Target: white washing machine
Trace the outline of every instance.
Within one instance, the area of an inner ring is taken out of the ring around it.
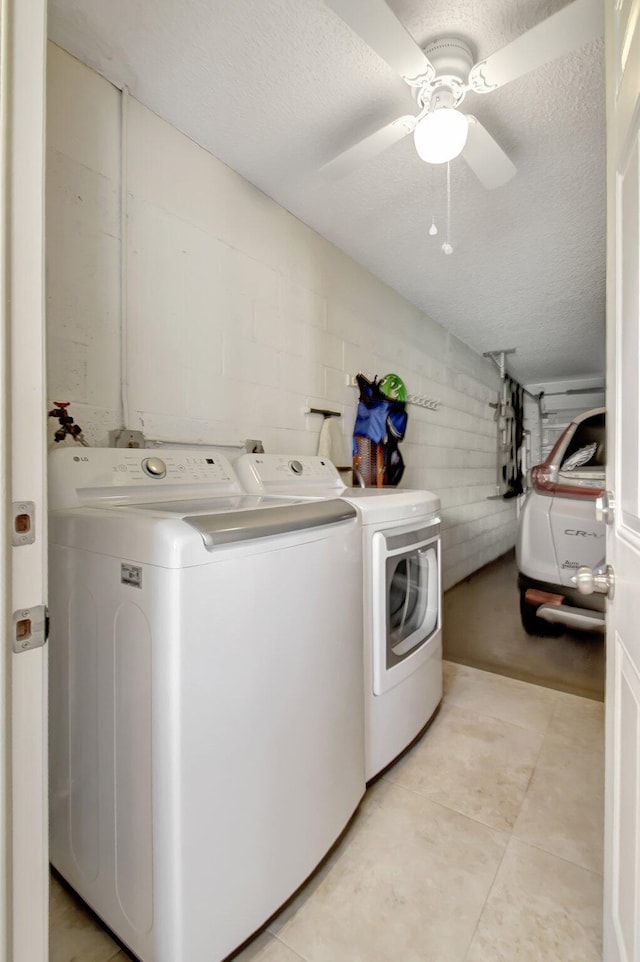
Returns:
[[[51,862],[114,932],[143,962],[219,962],[255,932],[305,880],[345,827],[364,793],[363,689],[361,659],[361,529],[353,506],[244,496],[228,461],[216,452],[99,450],[61,449],[50,460],[50,600]]]
[[[239,479],[248,492],[346,500],[359,510],[363,535],[364,641],[366,779],[371,780],[397,758],[426,726],[442,698],[441,554],[439,499],[428,491],[397,489],[345,488],[332,462],[317,456],[292,457],[268,454],[243,454],[235,464]]]

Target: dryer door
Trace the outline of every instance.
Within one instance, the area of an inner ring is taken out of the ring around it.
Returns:
[[[374,533],[373,539],[374,619],[373,639],[374,694],[381,694],[401,681],[417,668],[429,654],[424,650],[440,628],[440,554],[439,519],[434,519],[418,529],[406,530],[391,529]]]

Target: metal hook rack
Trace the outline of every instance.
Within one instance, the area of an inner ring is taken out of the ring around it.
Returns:
[[[438,399],[424,394],[412,394],[407,394],[406,403],[433,411],[437,411],[442,402]],[[357,380],[354,375],[347,375],[348,379],[347,383],[353,387],[358,387]]]

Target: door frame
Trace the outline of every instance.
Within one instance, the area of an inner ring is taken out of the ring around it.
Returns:
[[[0,148],[2,164],[1,184],[0,271],[0,486],[3,507],[0,513],[0,606],[5,642],[0,660],[0,901],[0,962],[46,962],[48,955],[47,700],[47,648],[24,643],[18,654],[14,650],[14,612],[46,605],[46,469],[44,283],[45,76],[46,62],[46,0],[0,0]],[[34,503],[33,542],[12,546],[13,520],[12,505],[16,500]]]

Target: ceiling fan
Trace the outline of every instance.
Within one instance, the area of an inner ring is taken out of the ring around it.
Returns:
[[[462,113],[459,108],[467,91],[487,93],[602,36],[603,30],[602,0],[575,0],[483,61],[476,63],[469,43],[458,37],[443,37],[420,48],[383,0],[325,0],[326,4],[399,74],[411,89],[419,110],[417,116],[407,115],[396,119],[342,153],[323,167],[325,173],[338,177],[347,174],[412,132],[418,156],[428,163],[445,163],[460,154],[486,189],[493,189],[503,185],[515,175],[516,167],[495,140],[474,116]]]

